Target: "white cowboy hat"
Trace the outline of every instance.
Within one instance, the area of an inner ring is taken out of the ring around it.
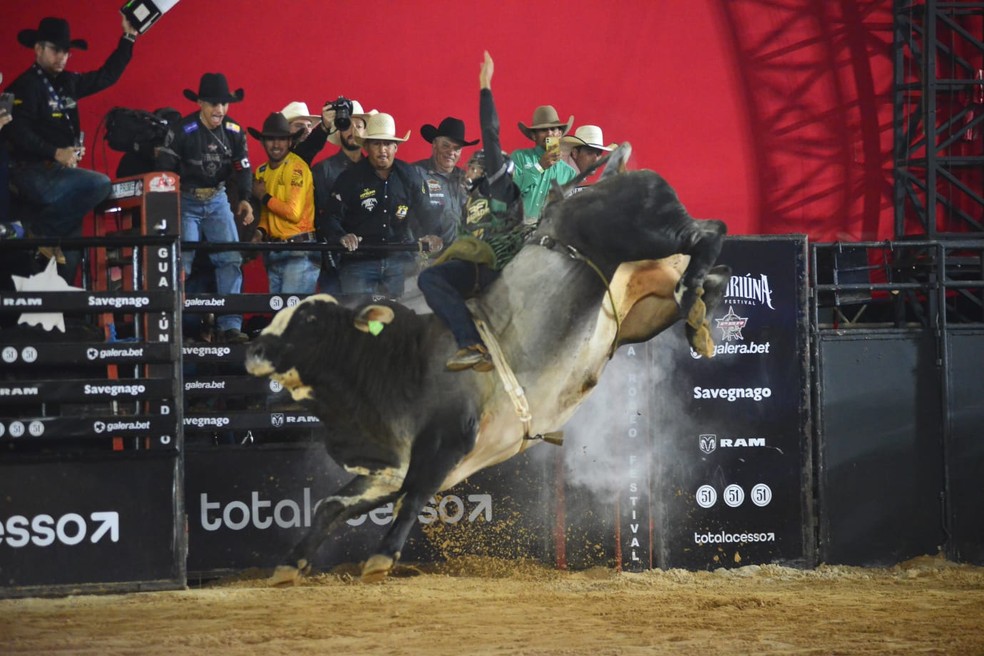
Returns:
[[[378,113],[369,117],[366,127],[366,132],[362,141],[373,140],[381,140],[403,142],[407,141],[410,137],[411,131],[408,130],[403,138],[396,136],[395,122],[392,116],[386,113]]]
[[[289,123],[295,120],[303,118],[315,122],[320,120],[321,116],[316,116],[311,114],[305,102],[292,101],[279,112],[284,115]]]
[[[368,123],[368,118],[379,113],[377,110],[373,109],[368,112],[364,112],[363,108],[359,101],[355,100],[352,100],[352,114],[351,118],[361,118],[364,122]],[[340,146],[341,144],[337,130],[333,130],[327,138],[328,142],[336,146]]]
[[[604,140],[602,130],[599,126],[593,125],[584,125],[577,128],[573,136],[562,136],[561,143],[576,147],[586,146],[607,152],[611,152],[616,148],[616,144],[604,145]]]

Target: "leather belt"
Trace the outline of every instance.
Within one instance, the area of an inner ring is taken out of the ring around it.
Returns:
[[[224,186],[219,186],[217,187],[209,187],[187,188],[182,190],[183,193],[191,196],[200,201],[206,201],[211,199],[224,190]]]
[[[314,231],[302,233],[285,238],[267,237],[266,242],[283,243],[301,243],[317,241],[316,233]]]

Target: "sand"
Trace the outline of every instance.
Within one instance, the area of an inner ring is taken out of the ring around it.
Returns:
[[[266,654],[522,654],[526,655],[717,654],[984,654],[984,569],[925,556],[885,570],[825,565],[808,571],[770,565],[702,572],[677,570],[622,573],[603,568],[572,572],[554,570],[535,563],[468,557],[422,568],[401,565],[386,580],[372,585],[359,582],[353,566],[314,576],[295,587],[270,588],[258,571],[180,591],[0,600],[0,654]]]

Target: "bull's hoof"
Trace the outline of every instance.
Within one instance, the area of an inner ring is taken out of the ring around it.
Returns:
[[[705,321],[700,327],[695,330],[688,325],[687,330],[689,342],[695,351],[702,356],[709,358],[714,357],[714,345],[708,322]]]
[[[380,581],[387,576],[395,564],[395,558],[381,554],[377,554],[370,557],[362,567],[361,578],[362,582],[372,583]]]
[[[689,310],[687,318],[687,324],[692,328],[699,331],[705,323],[706,315],[706,306],[702,298],[704,291],[701,286],[694,291],[695,297],[694,301]]]
[[[268,581],[271,586],[279,586],[298,585],[302,579],[303,575],[310,571],[310,564],[305,560],[300,560],[297,567],[289,565],[281,565],[276,568]]]

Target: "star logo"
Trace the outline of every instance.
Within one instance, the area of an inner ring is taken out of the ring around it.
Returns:
[[[55,258],[50,258],[44,271],[27,278],[15,275],[11,276],[15,286],[15,290],[19,292],[38,292],[85,291],[81,288],[70,286],[63,278],[58,275]],[[21,314],[18,320],[18,324],[26,324],[31,326],[40,325],[46,331],[50,331],[54,328],[58,328],[62,333],[66,331],[63,312],[47,312],[45,313],[27,313]]]
[[[729,306],[729,311],[724,317],[715,320],[719,329],[721,330],[721,338],[725,341],[743,341],[743,336],[741,330],[746,326],[748,319],[741,317],[734,313],[732,306]]]

